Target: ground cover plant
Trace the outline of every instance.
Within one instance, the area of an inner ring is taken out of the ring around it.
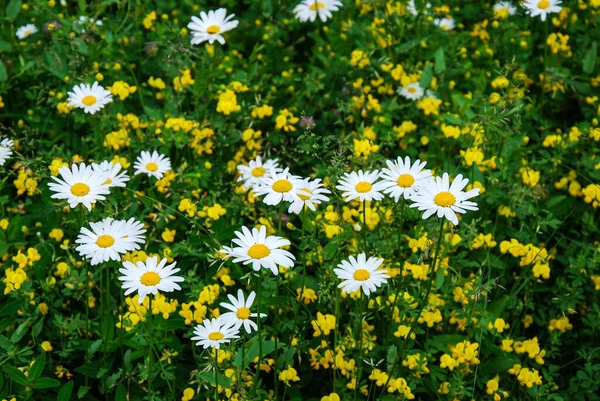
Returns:
[[[599,0],[453,1],[335,0],[103,1],[8,1],[0,8],[0,337],[0,399],[5,400],[452,400],[600,400],[600,304],[600,236],[596,221],[600,199]]]

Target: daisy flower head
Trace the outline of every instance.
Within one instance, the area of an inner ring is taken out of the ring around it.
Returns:
[[[415,0],[409,0],[406,9],[411,15],[416,16],[418,15],[419,11],[419,9],[418,11],[415,4]],[[431,8],[431,3],[426,3],[425,8],[427,9]],[[420,10],[423,11],[427,11],[425,10]]]
[[[263,161],[261,157],[257,156],[255,160],[250,160],[248,165],[238,165],[237,168],[240,174],[237,180],[239,182],[243,182],[244,188],[248,189],[248,188],[252,189],[259,184],[262,179],[268,177],[274,173],[279,173],[283,170],[278,165],[278,159],[270,159]]]
[[[316,206],[322,202],[328,202],[330,198],[324,195],[332,192],[325,188],[320,179],[311,180],[307,179],[301,189],[304,192],[298,194],[298,198],[292,202],[288,209],[288,213],[300,214],[305,207],[306,207],[313,211],[316,211]]]
[[[184,277],[173,275],[181,270],[179,268],[175,268],[176,262],[166,265],[168,259],[164,258],[159,262],[157,256],[147,258],[145,262],[139,261],[135,264],[129,261],[123,262],[123,268],[119,268],[119,272],[124,274],[117,279],[123,281],[122,288],[126,290],[124,295],[127,296],[137,290],[139,297],[138,301],[141,305],[146,296],[151,294],[155,295],[159,292],[172,292],[175,290],[181,290],[181,288],[177,283],[184,281]]]
[[[231,19],[236,15],[234,14],[227,16],[227,12],[225,8],[220,8],[216,10],[211,10],[207,13],[203,11],[200,14],[200,18],[193,16],[191,17],[192,21],[187,26],[190,30],[192,35],[191,42],[192,45],[198,44],[207,41],[211,44],[216,40],[222,45],[225,45],[225,40],[222,34],[237,27],[239,21]]]
[[[453,30],[455,28],[455,24],[454,19],[450,18],[438,18],[434,19],[433,23],[442,29],[442,30],[447,31]]]
[[[415,82],[409,84],[405,87],[398,88],[397,93],[407,99],[412,100],[417,100],[424,96],[424,89],[420,87],[419,82]]]
[[[251,264],[254,271],[258,271],[262,268],[270,269],[274,275],[278,275],[278,265],[285,267],[293,267],[295,258],[290,252],[279,248],[291,245],[290,241],[278,236],[266,236],[266,226],[262,226],[258,229],[254,228],[251,230],[243,225],[242,232],[237,231],[234,233],[238,238],[231,240],[237,247],[224,247],[220,252],[234,258],[232,262],[246,265]]]
[[[388,186],[383,192],[396,200],[397,203],[401,197],[408,200],[415,192],[422,183],[431,178],[431,170],[424,170],[427,163],[417,159],[411,166],[411,159],[407,156],[403,159],[399,156],[395,162],[389,160],[385,161],[389,168],[382,169],[381,175],[382,181]]]
[[[299,194],[308,195],[302,188],[304,181],[299,177],[289,173],[289,168],[287,168],[281,172],[274,172],[270,175],[264,177],[254,189],[255,196],[260,196],[267,195],[261,200],[268,205],[277,205],[283,201],[293,202],[299,198]]]
[[[52,176],[51,178],[57,182],[50,182],[48,185],[51,191],[56,192],[50,197],[57,199],[66,199],[70,207],[75,208],[78,204],[82,204],[91,212],[92,206],[96,201],[105,199],[104,195],[109,194],[109,185],[106,184],[107,178],[106,173],[95,170],[90,166],[82,163],[78,165],[74,164],[70,167],[64,166],[59,169],[59,177]]]
[[[76,249],[82,257],[89,259],[92,266],[111,260],[119,261],[121,254],[139,249],[141,244],[145,242],[144,235],[146,231],[141,223],[132,218],[128,221],[105,218],[104,220],[90,223],[91,230],[86,227],[82,227],[79,235],[75,242],[79,245]]]
[[[128,176],[126,171],[121,171],[122,167],[120,163],[116,163],[114,164],[110,161],[104,161],[98,164],[96,163],[92,163],[92,168],[96,171],[106,174],[107,178],[106,184],[110,187],[126,187],[126,183],[131,178]]]
[[[136,170],[135,175],[143,173],[161,180],[165,172],[171,170],[171,163],[169,158],[164,155],[160,154],[155,150],[151,153],[143,150],[134,163],[134,167]]]
[[[6,138],[0,141],[0,166],[4,165],[6,161],[12,154],[13,141],[9,139]]]
[[[112,102],[112,95],[110,91],[99,85],[97,81],[91,85],[84,83],[74,86],[72,91],[68,93],[68,106],[82,108],[85,113],[94,114],[103,108],[107,104]]]
[[[459,224],[456,213],[464,213],[468,210],[476,211],[478,208],[476,203],[468,200],[478,195],[480,188],[475,188],[465,192],[463,190],[470,181],[459,174],[450,185],[448,173],[444,173],[442,177],[436,177],[426,181],[412,197],[413,203],[409,206],[418,208],[421,211],[425,211],[422,219],[426,219],[432,215],[437,213],[438,218],[444,217],[455,225]]]
[[[390,277],[385,269],[379,269],[384,260],[381,258],[371,257],[367,259],[365,253],[361,253],[355,258],[351,255],[348,260],[342,261],[334,271],[338,278],[344,281],[337,286],[345,293],[351,293],[361,288],[367,297],[371,292],[375,292],[378,287],[387,282],[387,278]]]
[[[376,182],[380,177],[378,169],[372,172],[359,170],[358,172],[345,173],[338,183],[336,187],[339,190],[344,191],[342,195],[347,203],[348,202],[358,198],[361,202],[374,200],[377,201],[381,200],[385,196],[380,192],[386,188],[386,184],[380,182]]]
[[[504,19],[515,14],[516,12],[516,7],[511,4],[510,2],[506,1],[501,1],[499,2],[494,4],[493,8],[494,16],[495,18],[499,18]]]
[[[220,306],[230,311],[219,315],[219,320],[225,324],[231,326],[237,330],[243,325],[246,332],[249,333],[258,330],[256,323],[250,319],[258,317],[258,313],[251,313],[251,308],[256,296],[256,294],[253,290],[245,300],[243,292],[240,288],[237,294],[237,298],[230,294],[227,295],[231,303],[220,303]],[[268,315],[260,313],[260,319],[265,317]]]
[[[322,22],[325,22],[332,17],[332,11],[338,11],[343,4],[338,0],[302,0],[301,3],[296,6],[293,11],[297,19],[302,22],[311,21],[309,22],[314,22],[318,16]]]
[[[559,5],[562,4],[562,0],[526,0],[522,5],[527,9],[526,12],[528,14],[532,17],[540,16],[542,21],[545,21],[548,14],[552,13],[556,13],[560,12],[563,8]]]
[[[212,318],[212,320],[204,319],[203,324],[195,326],[193,333],[196,335],[191,338],[192,341],[197,341],[196,345],[201,346],[205,349],[212,347],[213,348],[219,349],[221,344],[230,342],[230,340],[239,338],[239,331],[238,329],[228,325],[219,319]]]
[[[33,24],[27,24],[17,29],[16,34],[17,38],[21,40],[22,40],[32,35],[38,31],[37,27]]]

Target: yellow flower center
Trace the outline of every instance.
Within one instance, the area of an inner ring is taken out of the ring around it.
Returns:
[[[249,308],[245,307],[242,307],[238,309],[236,315],[239,319],[248,319],[250,316],[250,312]]]
[[[140,281],[143,285],[148,286],[153,286],[159,283],[161,280],[160,276],[155,272],[146,272],[141,276]]]
[[[156,163],[152,162],[151,162],[147,164],[146,169],[149,171],[153,172],[158,170],[158,165]]]
[[[323,3],[317,1],[315,2],[308,8],[312,11],[317,11],[317,10],[325,7]]]
[[[372,189],[372,185],[368,182],[363,181],[356,184],[355,190],[360,193],[365,193],[370,191]]]
[[[87,95],[89,96],[85,96],[82,100],[82,103],[87,106],[91,106],[95,104],[97,100],[96,97],[95,97],[91,95]]]
[[[359,269],[355,271],[353,276],[355,280],[360,281],[365,281],[369,279],[370,277],[370,272],[365,269]]]
[[[100,247],[103,248],[107,248],[111,247],[114,243],[115,241],[113,237],[109,235],[101,235],[97,240],[96,244]]]
[[[206,31],[209,34],[216,34],[220,32],[220,27],[216,25],[211,25],[213,26],[209,26]]]
[[[273,183],[272,188],[275,191],[280,193],[284,193],[288,192],[292,189],[292,185],[290,181],[282,179],[277,181]]]
[[[89,186],[84,183],[78,182],[80,183],[75,183],[71,188],[71,193],[76,196],[80,196],[79,197],[87,195],[90,191],[90,190]]]
[[[448,192],[440,192],[435,196],[434,201],[435,204],[441,207],[449,207],[455,204],[456,200],[455,196],[452,193]]]
[[[258,167],[253,168],[251,174],[255,177],[263,177],[266,171],[264,167],[260,166]]]
[[[548,8],[549,6],[550,8],[550,1],[546,0],[541,0],[540,2],[539,0],[537,7],[543,10]]]
[[[413,94],[417,92],[416,88],[412,87],[411,87],[407,89],[409,93]]]
[[[398,177],[397,182],[398,186],[405,188],[409,188],[410,187],[414,184],[415,180],[413,176],[409,174],[403,174]]]
[[[311,196],[310,195],[312,195],[312,191],[306,188],[302,188],[302,190],[308,193],[309,195],[305,195],[301,193],[298,193],[298,196],[304,201],[309,200]]]
[[[223,339],[224,338],[224,334],[220,332],[213,332],[209,334],[208,338],[213,341],[218,341]]]
[[[261,259],[266,257],[270,255],[270,251],[269,248],[262,244],[256,244],[252,246],[251,246],[248,251],[248,256],[249,256],[254,259]]]

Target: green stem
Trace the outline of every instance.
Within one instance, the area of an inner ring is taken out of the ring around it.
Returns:
[[[259,351],[259,355],[256,373],[255,376],[254,385],[255,393],[258,386],[258,381],[260,373],[260,369],[262,361],[263,354],[262,341],[262,329],[260,313],[261,313],[261,306],[262,296],[261,298],[262,293],[261,289],[262,285],[262,268],[258,273],[259,275],[257,293],[257,315],[258,317],[257,322],[258,328],[257,332],[258,336]]]
[[[356,362],[358,366],[355,384],[354,395],[354,401],[356,401],[360,384],[360,379],[362,371],[363,344],[363,339],[362,326],[364,310],[366,305],[368,301],[367,297],[361,293],[361,298],[360,303],[361,303],[359,316],[358,317],[358,329],[357,331],[359,343],[359,350],[357,360]]]
[[[218,386],[219,388],[218,379],[218,359],[219,349],[217,348],[213,349],[215,350],[215,401],[218,401],[219,395]]]
[[[153,398],[152,381],[153,353],[152,351],[154,347],[153,340],[153,334],[152,303],[152,299],[149,295],[149,306],[148,313],[149,311],[148,322],[149,329],[148,332],[148,338],[150,346],[149,358],[148,363],[148,382],[149,400],[152,401]]]
[[[393,330],[394,324],[393,314],[397,304],[397,302],[401,288],[396,291],[393,302],[389,317],[389,323],[390,325],[385,338],[384,344],[386,344]],[[405,206],[405,200],[406,199],[402,198],[401,205],[401,210],[399,218],[398,233],[398,243],[397,247],[401,259],[402,256],[401,245],[401,236]],[[401,267],[400,272],[400,277],[402,280],[402,268],[405,262],[401,261],[400,262]],[[390,282],[388,282],[388,286],[391,286]]]
[[[366,201],[363,201],[363,250],[365,253],[366,255],[367,249],[367,234],[366,215]]]
[[[292,335],[296,333],[298,313],[299,313],[299,304],[303,302],[303,297],[306,278],[306,265],[302,262],[304,262],[303,254],[304,256],[304,249],[299,249],[300,251],[299,260],[303,267],[302,276],[302,283],[298,301],[295,305],[294,317],[294,321]],[[302,238],[304,237],[305,229],[302,218],[301,220],[301,232],[300,243],[302,246]],[[302,210],[300,213],[301,216],[306,211]]]
[[[333,356],[334,363],[333,364],[333,387],[332,392],[335,393],[336,391],[336,372],[338,368],[336,364],[337,341],[338,337],[338,333],[340,325],[340,305],[341,291],[338,289],[336,289],[335,317],[334,339]]]

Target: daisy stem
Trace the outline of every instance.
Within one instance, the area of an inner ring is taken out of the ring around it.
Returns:
[[[292,337],[296,333],[298,313],[299,313],[299,306],[302,301],[303,303],[303,297],[306,278],[306,264],[302,263],[303,266],[302,277],[301,292],[300,290],[299,298],[295,305],[294,317],[294,321],[292,333]],[[301,233],[300,242],[304,236],[305,230],[304,224],[302,222],[303,220],[301,219]],[[303,254],[304,256],[303,249],[300,249],[300,253],[299,257],[301,262],[304,262]],[[300,217],[305,212],[304,208],[300,213]]]
[[[262,290],[261,292],[262,282],[262,268],[258,273],[259,275],[257,293],[257,314],[258,318],[257,320],[258,328],[257,332],[258,336],[259,352],[259,356],[254,386],[255,390],[257,389],[260,370],[262,359],[262,339],[261,320],[260,316],[261,310],[261,303],[262,299],[261,296]]]
[[[215,401],[218,401],[218,393],[219,395],[218,388],[219,387],[218,380],[218,361],[219,349],[217,348],[215,348],[215,394]]]
[[[359,387],[360,387],[360,380],[362,368],[363,346],[363,337],[362,328],[363,316],[365,309],[365,307],[368,301],[367,297],[361,292],[360,308],[360,312],[358,318],[358,329],[356,335],[359,342],[359,350],[356,363],[358,368],[356,377],[354,393],[354,400],[356,401]]]
[[[149,296],[149,304],[148,313],[149,311],[148,322],[149,329],[148,332],[148,339],[150,347],[150,351],[148,355],[149,360],[148,361],[148,382],[149,400],[152,401],[153,397],[152,383],[152,379],[153,355],[152,351],[154,346],[153,343],[153,333],[152,310],[152,297]]]
[[[547,42],[548,34],[548,25],[549,23],[547,18],[544,23],[545,27],[544,46],[543,72],[542,85],[542,94],[544,93],[545,89],[545,84],[547,81],[547,68],[548,48],[549,46]],[[542,95],[542,99],[544,99],[543,97]]]
[[[397,248],[400,258],[402,258],[401,241],[401,234],[405,209],[405,200],[406,199],[402,198],[401,203],[401,209],[399,217],[398,231],[397,242]],[[393,329],[394,324],[393,317],[394,311],[396,307],[399,294],[402,288],[402,284],[399,289],[396,291],[393,302],[389,317],[389,323],[390,325],[388,330],[386,333],[385,342],[386,344]],[[402,270],[404,262],[400,261],[400,277],[402,280]],[[392,285],[390,280],[390,282],[388,282],[388,286]]]
[[[336,391],[336,373],[337,369],[336,362],[336,352],[337,346],[338,332],[340,324],[340,305],[341,291],[338,289],[336,289],[335,317],[334,339],[333,356],[334,360],[333,367],[333,388],[332,392],[335,393]]]
[[[367,200],[363,201],[363,239],[364,247],[363,249],[366,255],[367,249],[367,234],[366,215],[366,201]]]

